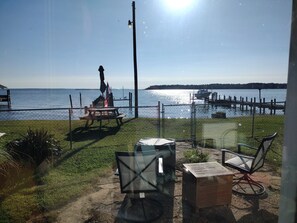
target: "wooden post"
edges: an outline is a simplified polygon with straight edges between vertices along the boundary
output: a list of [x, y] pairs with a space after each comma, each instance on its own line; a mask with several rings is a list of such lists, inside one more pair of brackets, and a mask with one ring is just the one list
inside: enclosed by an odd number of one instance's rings
[[80, 108], [82, 108], [82, 99], [81, 92], [79, 93], [80, 97]]
[[[276, 113], [276, 99], [274, 99], [274, 116]], [[296, 218], [296, 220], [297, 220], [297, 219]]]
[[262, 113], [262, 99], [260, 97], [259, 102], [259, 111], [261, 115]]
[[133, 93], [129, 92], [129, 108], [132, 109], [132, 94]]
[[270, 115], [272, 115], [273, 105], [273, 100], [271, 100], [270, 107]]
[[11, 102], [10, 91], [8, 88], [7, 92], [7, 96], [8, 108], [11, 108]]
[[244, 98], [242, 97], [240, 97], [240, 110], [243, 111], [244, 109]]
[[263, 114], [265, 114], [265, 106], [266, 108], [265, 98], [263, 98]]
[[259, 99], [263, 99], [261, 97], [261, 88], [257, 89], [259, 90]]
[[251, 133], [252, 136], [250, 137], [254, 138], [254, 131], [255, 117], [255, 109], [256, 107], [254, 102], [253, 108], [252, 121], [252, 135]]

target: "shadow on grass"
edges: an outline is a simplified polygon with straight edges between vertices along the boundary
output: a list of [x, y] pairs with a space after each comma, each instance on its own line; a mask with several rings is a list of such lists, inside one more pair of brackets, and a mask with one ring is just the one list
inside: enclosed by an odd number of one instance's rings
[[120, 129], [120, 127], [116, 126], [117, 127], [103, 126], [102, 126], [100, 130], [98, 126], [93, 126], [91, 127], [86, 128], [84, 127], [79, 127], [75, 129], [71, 132], [67, 134], [67, 136], [66, 140], [75, 142], [79, 142], [89, 140], [93, 140], [98, 141], [106, 137], [111, 135], [115, 135]]
[[[82, 150], [94, 144], [108, 136], [115, 135], [120, 131], [121, 127], [122, 126], [112, 126], [104, 125], [100, 128], [97, 124], [92, 126], [87, 127], [89, 128], [82, 127], [78, 127], [73, 130], [69, 133], [68, 132], [66, 140], [74, 142], [76, 142], [91, 141], [79, 147], [72, 150], [68, 152], [55, 163], [54, 166], [57, 167], [61, 165], [62, 163], [81, 151]], [[134, 120], [134, 118], [130, 119], [126, 119], [123, 123], [124, 124]]]
[[82, 150], [96, 143], [106, 137], [111, 135], [115, 135], [120, 129], [120, 127], [116, 126], [118, 127], [103, 126], [100, 130], [98, 126], [93, 126], [86, 128], [82, 127], [78, 127], [68, 134], [66, 140], [75, 142], [90, 141], [91, 139], [91, 142], [87, 143], [82, 146], [68, 152], [54, 164], [55, 167], [59, 166], [65, 161], [81, 151]]
[[69, 133], [67, 135], [66, 139], [67, 141], [80, 142], [88, 140], [97, 140], [97, 141], [106, 137], [106, 136], [115, 135], [120, 131], [122, 125], [124, 125], [132, 121], [137, 120], [136, 118], [131, 118], [127, 119], [124, 119], [122, 124], [119, 126], [113, 126], [109, 125], [109, 123], [105, 125], [102, 125], [101, 130], [97, 123], [87, 127], [84, 126], [78, 127], [74, 129]]

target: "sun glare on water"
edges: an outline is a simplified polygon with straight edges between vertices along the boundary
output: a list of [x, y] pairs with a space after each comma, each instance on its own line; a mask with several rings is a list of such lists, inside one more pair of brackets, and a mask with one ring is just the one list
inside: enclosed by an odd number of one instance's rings
[[165, 0], [166, 7], [167, 7], [171, 10], [178, 11], [186, 9], [192, 6], [192, 5], [194, 1], [195, 0]]

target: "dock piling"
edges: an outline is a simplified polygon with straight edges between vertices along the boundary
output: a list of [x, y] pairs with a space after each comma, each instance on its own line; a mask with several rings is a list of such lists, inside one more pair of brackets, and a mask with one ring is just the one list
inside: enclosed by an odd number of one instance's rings
[[235, 95], [233, 98], [230, 96], [226, 97], [224, 94], [222, 100], [220, 95], [219, 95], [216, 100], [205, 100], [205, 105], [207, 104], [215, 107], [220, 106], [232, 108], [236, 110], [238, 105], [240, 110], [240, 111], [249, 110], [250, 110], [251, 115], [253, 113], [259, 112], [259, 114], [266, 114], [266, 109], [270, 109], [270, 114], [276, 114], [276, 110], [282, 110], [284, 113], [285, 107], [285, 101], [283, 102], [277, 102], [276, 99], [271, 100], [271, 102], [267, 103], [265, 98], [260, 98], [258, 103], [256, 97], [248, 99], [248, 97], [245, 98], [240, 96], [239, 101]]

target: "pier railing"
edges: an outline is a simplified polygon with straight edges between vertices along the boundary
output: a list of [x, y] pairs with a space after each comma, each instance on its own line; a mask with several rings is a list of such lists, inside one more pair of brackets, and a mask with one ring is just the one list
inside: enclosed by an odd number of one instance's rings
[[284, 101], [276, 101], [276, 99], [272, 99], [269, 101], [264, 98], [260, 98], [257, 102], [255, 96], [254, 98], [242, 97], [237, 98], [236, 96], [232, 97], [230, 96], [228, 97], [224, 96], [222, 97], [220, 96], [217, 98], [206, 100], [205, 99], [205, 103], [210, 105], [213, 106], [219, 106], [232, 108], [242, 110], [254, 112], [257, 110], [259, 114], [267, 114], [265, 113], [276, 114], [278, 110], [284, 113], [285, 111], [286, 102]]

